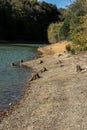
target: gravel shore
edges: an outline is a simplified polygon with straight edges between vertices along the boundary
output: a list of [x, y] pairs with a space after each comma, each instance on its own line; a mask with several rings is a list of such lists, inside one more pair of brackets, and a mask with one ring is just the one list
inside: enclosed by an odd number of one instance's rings
[[[87, 130], [87, 52], [83, 53], [85, 52], [76, 55], [72, 55], [66, 52], [64, 54], [63, 52], [59, 53], [56, 52], [55, 54], [43, 56], [37, 59], [22, 63], [24, 64], [22, 65], [28, 66], [33, 68], [33, 71], [32, 78], [27, 81], [27, 89], [26, 93], [24, 97], [20, 102], [20, 104], [18, 108], [13, 111], [10, 115], [2, 120], [0, 124], [0, 130]], [[80, 72], [77, 72], [76, 67], [78, 65], [80, 65], [82, 69]]]

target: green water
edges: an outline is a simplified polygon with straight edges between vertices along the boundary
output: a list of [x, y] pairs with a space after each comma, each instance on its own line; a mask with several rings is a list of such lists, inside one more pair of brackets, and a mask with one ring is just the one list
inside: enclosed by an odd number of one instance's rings
[[19, 98], [22, 92], [23, 92], [24, 86], [26, 82], [26, 80], [30, 77], [31, 73], [31, 69], [30, 69], [23, 67], [15, 66], [11, 66], [11, 63], [14, 62], [19, 62], [21, 58], [22, 59], [25, 60], [23, 61], [29, 60], [37, 56], [38, 54], [36, 50], [38, 46], [38, 45], [36, 46], [32, 45], [28, 46], [30, 45], [0, 45], [0, 110], [2, 110], [4, 108], [9, 108], [9, 103], [15, 104]]

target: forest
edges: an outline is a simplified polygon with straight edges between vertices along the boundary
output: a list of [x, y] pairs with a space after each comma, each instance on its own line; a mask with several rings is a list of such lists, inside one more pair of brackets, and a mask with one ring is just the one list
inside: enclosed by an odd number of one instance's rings
[[70, 45], [66, 47], [67, 50], [73, 52], [71, 53], [75, 53], [77, 51], [82, 51], [87, 50], [87, 0], [75, 0], [75, 2], [74, 2], [64, 10], [62, 9], [60, 10], [62, 15], [62, 17], [61, 21], [59, 21], [55, 23], [51, 23], [48, 28], [48, 39], [50, 43], [54, 43], [62, 40], [68, 40], [73, 42], [72, 46], [70, 46]]
[[60, 13], [55, 5], [49, 4], [45, 2], [37, 2], [37, 0], [0, 0], [0, 41], [14, 41], [21, 42], [25, 41], [32, 42], [48, 42], [47, 32], [48, 26], [52, 23], [58, 22], [59, 21], [59, 17]]
[[58, 42], [62, 40], [69, 40], [73, 42], [73, 46], [67, 46], [67, 50], [70, 51], [74, 52], [80, 50], [87, 50], [87, 0], [76, 0], [70, 5], [66, 8], [64, 9], [60, 8], [59, 10], [56, 6], [56, 5], [45, 3], [47, 2], [39, 2], [36, 0], [0, 0], [0, 41], [22, 42], [25, 42], [23, 41], [34, 43], [32, 42], [39, 43], [37, 42], [44, 43], [54, 43]]

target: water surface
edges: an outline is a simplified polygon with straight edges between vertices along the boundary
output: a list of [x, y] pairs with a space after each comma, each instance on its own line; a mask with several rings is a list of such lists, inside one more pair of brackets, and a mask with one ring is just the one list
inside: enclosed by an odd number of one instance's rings
[[31, 45], [0, 45], [0, 110], [2, 110], [4, 108], [9, 108], [9, 103], [15, 104], [20, 96], [24, 88], [24, 84], [25, 86], [26, 81], [29, 77], [31, 74], [31, 69], [26, 68], [24, 67], [16, 66], [12, 66], [11, 64], [12, 62], [16, 62], [16, 63], [20, 61], [20, 59], [23, 59], [24, 61], [29, 60], [33, 58], [38, 55], [38, 52], [36, 50], [38, 46], [37, 44], [37, 46]]

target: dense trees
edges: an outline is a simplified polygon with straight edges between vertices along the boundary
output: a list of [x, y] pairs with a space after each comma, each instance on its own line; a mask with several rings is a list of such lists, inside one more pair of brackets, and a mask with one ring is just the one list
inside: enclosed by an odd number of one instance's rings
[[70, 23], [70, 32], [69, 30], [68, 34], [69, 32], [68, 39], [72, 40], [74, 44], [73, 45], [76, 50], [83, 50], [87, 49], [87, 22], [86, 17], [87, 19], [86, 15], [87, 17], [87, 7], [86, 9], [87, 4], [87, 0], [82, 0], [84, 1], [80, 0], [76, 0], [67, 10], [67, 12], [66, 19], [68, 16], [69, 21], [67, 22]]
[[48, 4], [44, 2], [37, 2], [37, 0], [0, 0], [0, 40], [8, 40], [29, 41], [47, 41], [47, 30], [48, 26], [51, 22], [55, 22], [58, 21], [58, 17], [59, 11], [58, 11], [56, 6], [51, 4]]
[[[54, 22], [53, 25], [51, 24], [48, 29], [48, 38], [50, 34], [53, 36], [55, 36], [49, 40], [50, 43], [54, 43], [56, 41], [57, 43], [57, 41], [66, 39], [74, 41], [73, 42], [73, 48], [77, 50], [87, 50], [87, 0], [77, 0], [74, 2], [68, 7], [67, 8], [65, 12], [64, 10], [64, 13], [62, 21], [55, 24]], [[57, 28], [52, 28], [55, 26]], [[54, 39], [56, 40], [51, 40]], [[50, 30], [52, 31], [49, 31]]]
[[48, 28], [48, 39], [49, 43], [55, 43], [61, 40], [62, 39], [60, 34], [60, 30], [62, 26], [62, 22], [60, 23], [51, 23]]

